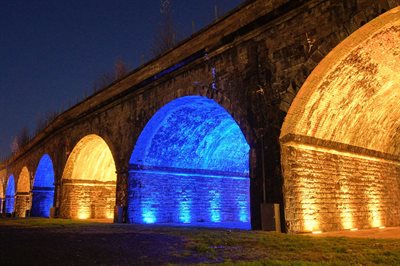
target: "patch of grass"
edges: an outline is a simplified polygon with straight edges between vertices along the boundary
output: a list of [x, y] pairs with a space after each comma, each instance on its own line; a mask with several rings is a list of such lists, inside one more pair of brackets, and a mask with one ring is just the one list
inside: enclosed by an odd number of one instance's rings
[[71, 226], [75, 227], [84, 226], [88, 226], [105, 225], [102, 223], [82, 220], [60, 219], [37, 218], [28, 218], [24, 219], [14, 218], [0, 218], [0, 226], [12, 226], [35, 227], [39, 227], [43, 228], [58, 227]]
[[[219, 265], [337, 265], [400, 265], [400, 241], [396, 239], [371, 239], [336, 237], [315, 237], [304, 235], [294, 235], [269, 232], [195, 228], [191, 227], [168, 227], [120, 224], [105, 224], [87, 221], [59, 219], [30, 219], [0, 219], [0, 226], [6, 226], [27, 229], [40, 228], [41, 233], [54, 229], [73, 234], [85, 234], [85, 237], [90, 236], [97, 245], [105, 239], [115, 238], [112, 247], [120, 247], [114, 254], [118, 254], [122, 247], [129, 253], [132, 248], [145, 246], [152, 247], [148, 250], [157, 249], [168, 258], [173, 258], [174, 263], [188, 264], [197, 262], [212, 263]], [[137, 236], [139, 242], [135, 242], [133, 247], [126, 246], [126, 242], [121, 242], [121, 237], [130, 235]], [[139, 259], [150, 262], [155, 258], [143, 251]], [[156, 242], [157, 238], [168, 242]], [[75, 247], [79, 250], [79, 246]]]

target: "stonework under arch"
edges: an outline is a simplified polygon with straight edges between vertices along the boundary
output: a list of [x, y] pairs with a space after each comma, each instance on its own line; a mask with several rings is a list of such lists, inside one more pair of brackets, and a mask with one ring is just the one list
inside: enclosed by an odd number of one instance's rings
[[200, 96], [186, 96], [171, 101], [159, 110], [149, 121], [138, 139], [130, 160], [128, 208], [128, 218], [131, 223], [143, 223], [181, 224], [211, 227], [229, 227], [250, 228], [249, 175], [249, 146], [237, 123], [227, 111], [213, 100]]
[[17, 186], [17, 193], [29, 193], [30, 191], [30, 176], [29, 171], [27, 167], [24, 167], [21, 171], [21, 173], [19, 174]]
[[6, 183], [5, 198], [5, 208], [4, 212], [10, 214], [14, 212], [15, 202], [15, 183], [14, 176], [12, 175], [10, 175]]
[[40, 160], [35, 173], [32, 192], [32, 203], [31, 216], [38, 217], [50, 217], [50, 208], [53, 207], [54, 195], [54, 172], [52, 160], [48, 154], [44, 154]]
[[288, 226], [290, 231], [311, 231], [377, 227], [399, 225], [400, 217], [400, 107], [400, 7], [387, 12], [364, 26], [342, 42], [317, 66], [301, 88], [290, 108], [283, 125], [280, 138], [284, 179], [285, 211]]
[[5, 193], [6, 181], [7, 173], [5, 169], [4, 170], [0, 170], [0, 214], [3, 213], [3, 207], [5, 199]]
[[75, 146], [68, 159], [62, 176], [61, 201], [60, 213], [61, 217], [85, 219], [90, 218], [112, 218], [115, 204], [116, 170], [113, 156], [107, 144], [101, 137], [92, 134], [81, 139]]
[[30, 173], [27, 167], [25, 167], [27, 166], [23, 167], [18, 177], [17, 186], [17, 190], [15, 206], [15, 211], [17, 216], [20, 217], [25, 217], [26, 215], [26, 211], [31, 209], [31, 192]]

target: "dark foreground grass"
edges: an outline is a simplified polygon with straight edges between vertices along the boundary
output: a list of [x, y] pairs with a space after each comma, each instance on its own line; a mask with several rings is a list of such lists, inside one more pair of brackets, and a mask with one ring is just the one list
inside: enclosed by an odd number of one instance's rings
[[58, 219], [25, 219], [15, 220], [2, 218], [0, 222], [0, 265], [149, 265], [182, 264], [253, 265], [400, 265], [400, 241], [395, 239], [367, 239], [324, 237], [315, 237], [299, 235], [292, 235], [255, 231], [244, 231], [179, 227], [166, 227], [108, 224]]

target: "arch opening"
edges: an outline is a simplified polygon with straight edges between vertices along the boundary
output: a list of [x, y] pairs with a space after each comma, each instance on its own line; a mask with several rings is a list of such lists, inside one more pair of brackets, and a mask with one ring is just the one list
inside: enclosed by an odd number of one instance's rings
[[0, 214], [4, 212], [5, 196], [6, 183], [7, 177], [7, 172], [4, 168], [3, 170], [0, 170]]
[[5, 199], [5, 213], [10, 214], [14, 212], [15, 196], [15, 184], [14, 177], [12, 174], [8, 179], [6, 188]]
[[25, 165], [25, 167], [23, 167], [18, 177], [17, 186], [17, 190], [15, 206], [15, 210], [17, 217], [26, 217], [26, 211], [31, 209], [31, 183], [30, 174], [28, 169]]
[[60, 212], [60, 216], [66, 218], [76, 218], [80, 219], [97, 218], [113, 218], [116, 194], [116, 168], [113, 156], [109, 147], [105, 141], [100, 137], [96, 135], [88, 135], [80, 140], [75, 146], [68, 159], [62, 177], [62, 191]]
[[40, 160], [35, 174], [32, 193], [32, 201], [31, 216], [36, 217], [50, 217], [50, 210], [53, 206], [54, 196], [54, 170], [52, 161], [49, 155], [45, 153]]
[[250, 229], [249, 170], [249, 146], [238, 125], [228, 112], [213, 100], [199, 96], [186, 96], [175, 100], [162, 107], [151, 119], [146, 125], [138, 139], [130, 160], [128, 199], [128, 220], [133, 223], [152, 223], [203, 226], [208, 227], [228, 227]]
[[330, 52], [315, 69], [303, 85], [291, 106], [282, 128], [281, 135], [282, 164], [284, 177], [284, 195], [292, 195], [285, 198], [285, 214], [291, 231], [323, 231], [390, 226], [399, 226], [400, 212], [398, 207], [400, 203], [400, 107], [400, 73], [400, 8], [395, 8], [365, 25], [346, 39]]

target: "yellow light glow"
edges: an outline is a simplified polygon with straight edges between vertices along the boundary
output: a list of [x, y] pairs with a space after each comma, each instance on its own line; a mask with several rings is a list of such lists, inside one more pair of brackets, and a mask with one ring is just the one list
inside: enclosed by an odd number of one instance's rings
[[78, 142], [68, 159], [63, 175], [63, 179], [74, 180], [93, 180], [105, 182], [110, 181], [116, 181], [116, 169], [112, 153], [106, 142], [100, 137], [96, 135], [88, 135]]
[[90, 213], [86, 210], [79, 210], [78, 213], [78, 219], [86, 219], [90, 218]]
[[321, 234], [323, 232], [321, 231], [313, 231], [312, 234]]
[[328, 147], [305, 144], [294, 141], [290, 141], [284, 144], [287, 146], [294, 147], [294, 148], [307, 150], [320, 152], [327, 153], [335, 155], [349, 157], [359, 159], [372, 161], [392, 164], [399, 165], [400, 163], [397, 161], [390, 160], [369, 155], [358, 154], [350, 151], [344, 151], [335, 149]]
[[352, 212], [350, 208], [350, 199], [348, 182], [346, 178], [343, 178], [339, 184], [340, 184], [339, 202], [340, 202], [341, 206], [340, 210], [341, 212], [341, 217], [343, 229], [349, 229], [353, 228], [353, 216]]
[[317, 231], [319, 230], [319, 224], [316, 215], [316, 208], [318, 207], [316, 204], [315, 199], [313, 196], [316, 192], [313, 187], [313, 186], [308, 185], [306, 180], [302, 177], [299, 181], [299, 185], [302, 187], [306, 187], [306, 189], [299, 190], [301, 191], [300, 196], [301, 204], [303, 212], [303, 218], [304, 230], [308, 232]]
[[383, 226], [380, 226], [379, 229], [385, 229], [387, 227]]
[[18, 181], [17, 184], [17, 192], [30, 192], [30, 176], [29, 171], [27, 167], [24, 167], [19, 175]]
[[304, 223], [304, 227], [305, 231], [313, 231], [318, 228], [318, 223], [314, 215], [305, 213], [303, 215]]
[[[63, 174], [63, 185], [68, 204], [60, 208], [67, 208], [63, 211], [75, 218], [82, 219], [97, 218], [101, 219], [113, 217], [113, 207], [115, 203], [116, 175], [116, 168], [112, 153], [106, 142], [100, 137], [96, 135], [88, 135], [80, 140], [75, 146], [68, 159]], [[105, 200], [98, 200], [99, 194]]]
[[[316, 216], [321, 230], [330, 230], [340, 224], [341, 229], [349, 229], [369, 227], [378, 228], [390, 221], [398, 221], [397, 216], [386, 210], [395, 209], [399, 206], [397, 181], [400, 151], [399, 139], [400, 111], [398, 107], [400, 92], [398, 86], [400, 79], [400, 37], [398, 30], [400, 26], [400, 6], [368, 23], [352, 34], [331, 51], [312, 72], [294, 98], [281, 129], [282, 164], [287, 196], [288, 223], [292, 226], [289, 230], [298, 230], [299, 215], [304, 221], [304, 225], [309, 231], [313, 226], [313, 215], [301, 214], [309, 207], [298, 204], [295, 209], [289, 206], [301, 201], [303, 196], [297, 183], [293, 182], [297, 177], [306, 175], [310, 178], [319, 177], [316, 183], [329, 193], [316, 203], [316, 210], [321, 210]], [[312, 153], [307, 154], [287, 149], [291, 146], [330, 154], [328, 156]], [[291, 99], [293, 93], [288, 91], [286, 99]], [[311, 169], [322, 172], [314, 174]], [[325, 191], [316, 191], [321, 195]]]
[[113, 219], [114, 217], [114, 215], [113, 210], [112, 212], [111, 210], [107, 212], [105, 216], [109, 219]]
[[351, 228], [350, 231], [358, 231], [358, 228]]
[[368, 204], [369, 209], [370, 209], [372, 221], [371, 219], [371, 226], [374, 227], [380, 227], [381, 225], [381, 216], [379, 211], [377, 210], [378, 206], [374, 205]]
[[371, 227], [376, 228], [382, 226], [381, 205], [381, 193], [378, 192], [382, 189], [381, 188], [378, 181], [377, 183], [376, 180], [370, 180], [366, 192], [368, 199], [368, 204], [367, 204], [370, 215], [370, 223]]

